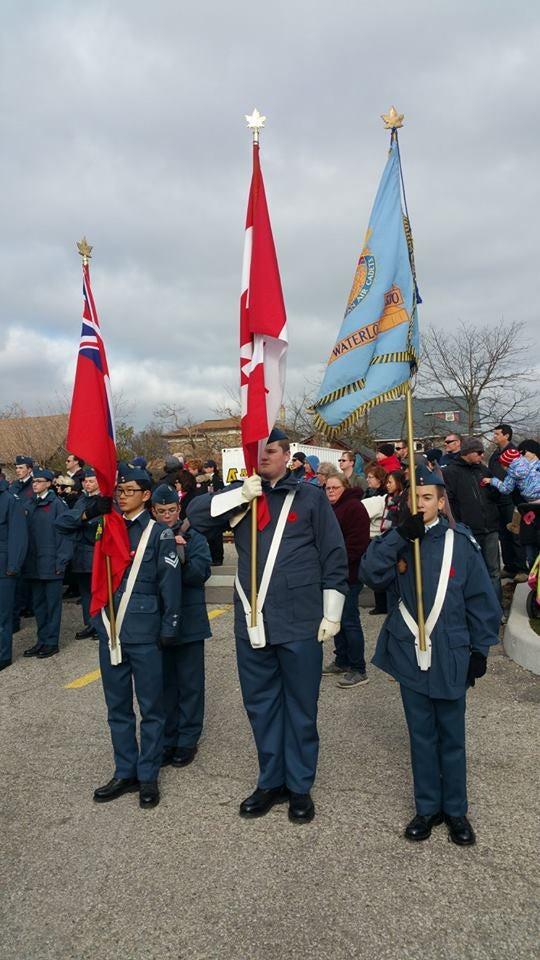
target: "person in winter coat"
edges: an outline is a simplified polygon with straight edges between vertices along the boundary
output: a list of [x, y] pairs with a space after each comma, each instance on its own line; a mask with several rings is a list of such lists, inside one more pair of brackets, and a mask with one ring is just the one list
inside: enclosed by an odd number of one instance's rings
[[392, 471], [398, 471], [403, 469], [403, 464], [396, 455], [394, 445], [390, 443], [381, 443], [376, 453], [376, 459], [378, 464], [388, 473]]
[[517, 490], [522, 501], [535, 501], [540, 499], [540, 444], [532, 438], [519, 444], [517, 450], [510, 449], [502, 453], [499, 458], [499, 463], [506, 468], [506, 474], [503, 480], [493, 477], [487, 478], [483, 481], [483, 485], [492, 485], [499, 493], [508, 494]]
[[37, 642], [23, 652], [25, 657], [47, 658], [59, 652], [59, 641], [62, 607], [62, 589], [65, 570], [74, 550], [72, 541], [57, 529], [55, 521], [69, 509], [51, 488], [54, 474], [48, 469], [35, 469], [33, 481], [34, 496], [25, 506], [29, 541], [27, 554], [23, 569], [23, 576], [31, 583], [34, 613], [37, 627]]
[[380, 528], [381, 532], [385, 532], [398, 524], [402, 507], [402, 499], [404, 488], [404, 477], [402, 471], [393, 471], [387, 475], [386, 483], [387, 495], [386, 494], [383, 515], [380, 522]]
[[[371, 587], [388, 590], [389, 612], [378, 639], [373, 663], [398, 681], [409, 731], [416, 814], [405, 829], [405, 837], [414, 842], [429, 838], [433, 827], [447, 821], [450, 840], [459, 845], [472, 845], [475, 841], [474, 831], [467, 817], [465, 730], [465, 700], [467, 691], [486, 671], [489, 646], [497, 644], [501, 610], [478, 546], [467, 527], [457, 524], [453, 530], [440, 514], [445, 507], [444, 480], [423, 467], [417, 470], [417, 512], [384, 535], [373, 540], [361, 563], [361, 576]], [[427, 633], [425, 654], [419, 651], [413, 546], [415, 539], [420, 542], [423, 591]]]
[[339, 459], [339, 468], [348, 481], [350, 487], [356, 487], [366, 490], [366, 481], [364, 476], [357, 472], [356, 467], [358, 457], [351, 450], [342, 452]]
[[449, 502], [454, 518], [469, 527], [480, 546], [495, 591], [500, 603], [502, 597], [500, 579], [499, 546], [499, 518], [498, 495], [482, 484], [483, 479], [489, 477], [489, 471], [482, 461], [483, 445], [481, 441], [475, 438], [463, 438], [460, 454], [457, 460], [447, 465], [444, 470], [445, 483]]
[[181, 522], [179, 504], [170, 488], [162, 486], [155, 489], [152, 495], [152, 512], [154, 519], [170, 528], [174, 534], [182, 572], [182, 612], [176, 636], [163, 646], [163, 675], [166, 718], [162, 766], [170, 764], [177, 768], [187, 766], [195, 757], [203, 727], [205, 688], [204, 641], [212, 636], [206, 607], [204, 585], [211, 573], [211, 553], [206, 537], [189, 527], [189, 521]]
[[[367, 464], [365, 469], [367, 484], [367, 490], [363, 498], [363, 502], [370, 519], [370, 540], [381, 534], [381, 524], [386, 501], [386, 485], [387, 473], [376, 460]], [[375, 590], [374, 592], [375, 606], [369, 611], [369, 615], [382, 615], [387, 613], [386, 591]]]
[[100, 492], [95, 473], [92, 468], [84, 468], [83, 492], [71, 510], [61, 515], [56, 522], [56, 529], [73, 539], [73, 553], [71, 569], [77, 581], [81, 598], [81, 604], [84, 627], [75, 634], [76, 639], [96, 638], [97, 634], [90, 618], [91, 581], [93, 558], [97, 527], [102, 515], [93, 509]]
[[368, 682], [366, 671], [364, 648], [364, 637], [359, 614], [358, 602], [361, 585], [359, 578], [359, 563], [370, 543], [370, 522], [368, 514], [362, 502], [362, 490], [349, 487], [348, 480], [341, 472], [329, 477], [326, 486], [326, 494], [336, 516], [344, 538], [348, 562], [348, 579], [349, 591], [346, 597], [341, 620], [341, 628], [334, 638], [334, 659], [323, 668], [323, 675], [339, 675], [338, 685], [343, 688], [351, 688]]
[[3, 477], [0, 481], [0, 671], [10, 666], [12, 662], [13, 615], [17, 583], [27, 551], [28, 539], [26, 520], [22, 503], [9, 491], [7, 480]]

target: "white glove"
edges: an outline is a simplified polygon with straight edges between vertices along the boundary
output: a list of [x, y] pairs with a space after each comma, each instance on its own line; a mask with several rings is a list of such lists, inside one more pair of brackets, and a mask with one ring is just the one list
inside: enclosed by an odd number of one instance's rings
[[262, 495], [262, 482], [260, 476], [254, 473], [253, 475], [245, 479], [242, 486], [241, 491], [242, 498], [248, 502]]
[[323, 617], [320, 624], [317, 638], [319, 642], [323, 642], [334, 637], [340, 631], [340, 622], [333, 621]]
[[341, 619], [345, 598], [344, 594], [334, 589], [325, 589], [323, 592], [323, 609], [324, 615], [319, 627], [318, 636], [318, 641], [322, 642], [333, 637], [339, 632], [341, 624]]

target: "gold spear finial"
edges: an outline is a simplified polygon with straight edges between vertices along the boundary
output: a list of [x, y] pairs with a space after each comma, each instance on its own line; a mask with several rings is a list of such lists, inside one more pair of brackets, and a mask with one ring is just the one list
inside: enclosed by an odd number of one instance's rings
[[83, 259], [83, 266], [89, 265], [88, 262], [91, 257], [91, 253], [93, 248], [88, 242], [85, 236], [83, 236], [82, 240], [77, 243], [77, 248], [79, 253]]
[[247, 122], [247, 126], [252, 130], [253, 136], [253, 143], [255, 144], [259, 142], [259, 132], [264, 126], [266, 119], [266, 117], [260, 114], [257, 108], [254, 108], [252, 115], [244, 115]]
[[390, 130], [394, 129], [398, 129], [403, 126], [404, 114], [398, 114], [395, 107], [392, 105], [387, 114], [381, 115], [386, 129]]

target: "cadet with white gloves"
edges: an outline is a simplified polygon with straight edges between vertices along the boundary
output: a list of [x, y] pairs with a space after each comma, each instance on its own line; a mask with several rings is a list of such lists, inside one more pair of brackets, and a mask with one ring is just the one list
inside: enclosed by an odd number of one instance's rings
[[[191, 526], [203, 533], [232, 526], [239, 557], [235, 596], [235, 627], [238, 667], [243, 699], [257, 746], [260, 772], [257, 789], [239, 807], [243, 817], [258, 817], [268, 812], [274, 804], [289, 800], [289, 818], [296, 822], [310, 822], [315, 812], [310, 792], [315, 776], [318, 756], [317, 705], [322, 667], [322, 642], [339, 631], [347, 584], [347, 558], [343, 537], [332, 508], [319, 488], [296, 479], [287, 468], [290, 453], [288, 437], [276, 428], [271, 434], [260, 458], [260, 476], [255, 475], [218, 493], [197, 497], [187, 508]], [[258, 535], [257, 565], [259, 626], [251, 628], [250, 591], [250, 504], [262, 493], [266, 496], [270, 520]]]

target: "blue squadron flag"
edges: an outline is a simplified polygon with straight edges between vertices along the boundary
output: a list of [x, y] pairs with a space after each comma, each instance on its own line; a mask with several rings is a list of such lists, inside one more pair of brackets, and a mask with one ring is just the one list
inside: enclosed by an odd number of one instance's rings
[[377, 404], [404, 394], [418, 359], [419, 338], [416, 306], [419, 301], [415, 282], [412, 237], [408, 220], [402, 210], [400, 157], [397, 136], [393, 130], [388, 160], [377, 193], [338, 338], [332, 349], [318, 396], [313, 405], [316, 427], [329, 436], [351, 427], [365, 411]]

